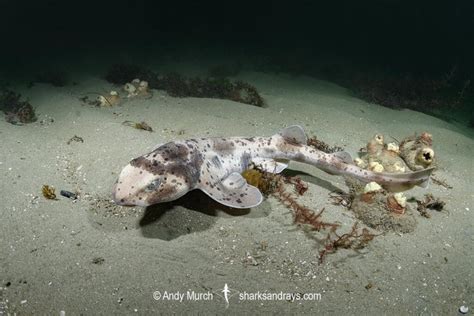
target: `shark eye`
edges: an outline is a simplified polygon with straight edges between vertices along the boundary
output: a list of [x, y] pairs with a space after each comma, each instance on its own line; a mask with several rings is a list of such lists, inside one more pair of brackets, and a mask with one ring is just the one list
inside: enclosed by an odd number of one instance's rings
[[145, 191], [149, 192], [154, 191], [158, 188], [161, 182], [160, 179], [157, 179], [153, 180], [150, 184], [149, 183], [145, 189]]

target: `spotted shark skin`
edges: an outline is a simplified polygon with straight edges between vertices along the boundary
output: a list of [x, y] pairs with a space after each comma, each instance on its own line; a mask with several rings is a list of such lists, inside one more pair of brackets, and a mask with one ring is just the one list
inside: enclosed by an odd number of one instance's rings
[[287, 163], [291, 160], [309, 164], [335, 175], [344, 175], [356, 178], [364, 182], [374, 181], [392, 191], [406, 190], [416, 185], [426, 187], [433, 168], [415, 172], [398, 174], [388, 173], [378, 173], [362, 169], [354, 165], [349, 154], [345, 152], [330, 154], [325, 153], [307, 145], [307, 139], [302, 127], [295, 125], [286, 128], [279, 133], [269, 137], [249, 137], [203, 138], [169, 142], [144, 155], [134, 159], [122, 170], [114, 187], [113, 198], [118, 205], [129, 205], [148, 206], [153, 204], [175, 200], [192, 190], [199, 189], [221, 204], [236, 208], [247, 208], [259, 205], [263, 199], [261, 192], [255, 187], [248, 184], [240, 173], [255, 165], [269, 172], [278, 173], [287, 167]]

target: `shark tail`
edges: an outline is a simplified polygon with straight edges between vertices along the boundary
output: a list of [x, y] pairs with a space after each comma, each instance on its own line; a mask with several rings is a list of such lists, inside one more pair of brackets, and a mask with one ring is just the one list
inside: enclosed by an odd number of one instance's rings
[[405, 191], [417, 186], [424, 188], [428, 188], [430, 182], [430, 178], [432, 171], [433, 173], [434, 168], [430, 168], [422, 170], [408, 173], [386, 174], [389, 178], [396, 181], [382, 183], [382, 186], [387, 190], [391, 192], [398, 192]]

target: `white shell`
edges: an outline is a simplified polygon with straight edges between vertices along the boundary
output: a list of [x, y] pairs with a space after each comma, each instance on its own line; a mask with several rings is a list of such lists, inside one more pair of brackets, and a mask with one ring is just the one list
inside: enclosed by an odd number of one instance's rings
[[388, 151], [392, 151], [398, 153], [400, 152], [399, 147], [397, 144], [392, 142], [393, 143], [388, 143], [387, 145], [387, 149]]
[[465, 314], [467, 314], [469, 310], [469, 307], [467, 306], [462, 305], [459, 309], [460, 313]]
[[126, 83], [124, 86], [124, 90], [130, 93], [131, 94], [132, 94], [136, 91], [136, 87], [132, 84], [130, 83]]

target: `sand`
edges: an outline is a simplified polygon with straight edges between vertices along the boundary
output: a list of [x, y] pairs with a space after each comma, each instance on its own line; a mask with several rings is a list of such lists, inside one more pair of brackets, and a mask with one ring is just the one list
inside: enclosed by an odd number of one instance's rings
[[[262, 108], [223, 100], [169, 97], [164, 91], [155, 91], [152, 100], [130, 100], [114, 108], [99, 108], [83, 104], [77, 99], [85, 93], [108, 91], [114, 87], [96, 76], [82, 76], [76, 85], [59, 88], [44, 84], [16, 87], [36, 108], [40, 120], [24, 126], [14, 126], [0, 119], [0, 175], [1, 179], [0, 234], [0, 313], [58, 315], [62, 310], [67, 315], [177, 313], [214, 313], [337, 314], [456, 314], [461, 305], [474, 308], [473, 219], [474, 138], [472, 131], [414, 111], [397, 111], [360, 101], [340, 86], [311, 78], [244, 72], [237, 77], [253, 84], [260, 90], [269, 106]], [[430, 220], [416, 214], [417, 227], [412, 234], [387, 233], [376, 238], [362, 251], [340, 250], [318, 263], [321, 234], [311, 234], [293, 225], [291, 212], [271, 196], [258, 207], [248, 210], [232, 210], [212, 202], [203, 194], [195, 191], [176, 202], [146, 208], [128, 208], [115, 206], [110, 202], [112, 185], [121, 169], [131, 159], [152, 149], [158, 144], [181, 138], [216, 136], [259, 136], [270, 135], [291, 124], [300, 124], [309, 133], [329, 143], [345, 147], [353, 156], [376, 132], [399, 139], [426, 130], [432, 134], [439, 167], [435, 174], [454, 188], [448, 189], [432, 183], [428, 189], [415, 188], [406, 195], [420, 198], [427, 192], [447, 202], [443, 212], [430, 211]], [[341, 223], [343, 230], [348, 230], [355, 221], [354, 214], [342, 207], [331, 204], [327, 194], [336, 189], [347, 190], [343, 178], [331, 176], [310, 166], [292, 162], [290, 169], [309, 183], [309, 191], [299, 200], [314, 209], [325, 207], [325, 219]], [[47, 200], [40, 193], [43, 184], [81, 193], [77, 202], [58, 195], [58, 200]], [[281, 294], [273, 301], [252, 292], [306, 294], [305, 300], [292, 300]], [[152, 133], [121, 125], [124, 120], [145, 121], [156, 131]], [[85, 141], [67, 143], [75, 134]], [[223, 291], [225, 284], [230, 290], [227, 303]], [[180, 302], [177, 293], [185, 296]]]

